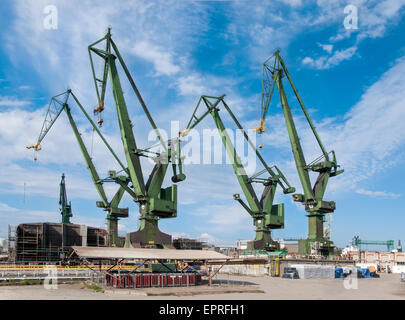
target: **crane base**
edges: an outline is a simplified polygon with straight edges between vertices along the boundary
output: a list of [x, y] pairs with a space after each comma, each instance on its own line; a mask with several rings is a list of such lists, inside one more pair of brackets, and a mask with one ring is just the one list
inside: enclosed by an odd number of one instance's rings
[[331, 241], [327, 239], [320, 239], [316, 240], [310, 239], [306, 239], [304, 240], [299, 240], [298, 243], [298, 248], [299, 246], [298, 253], [301, 255], [310, 256], [308, 255], [313, 255], [326, 257], [330, 257], [334, 255], [335, 253], [335, 247], [332, 241]]
[[259, 239], [261, 240], [256, 240], [248, 241], [246, 250], [251, 251], [255, 250], [274, 251], [278, 251], [280, 250], [280, 246], [278, 242], [271, 240], [271, 242], [266, 241], [263, 239]]
[[128, 233], [126, 234], [124, 248], [144, 248], [148, 247], [157, 248], [174, 248], [172, 244], [172, 236], [168, 234], [162, 232], [158, 230], [153, 230], [153, 240], [151, 240], [151, 236], [150, 230], [143, 229], [135, 232]]

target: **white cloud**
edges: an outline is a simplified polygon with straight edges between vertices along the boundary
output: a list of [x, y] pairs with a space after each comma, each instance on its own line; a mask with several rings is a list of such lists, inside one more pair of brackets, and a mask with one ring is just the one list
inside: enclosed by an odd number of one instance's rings
[[329, 44], [319, 44], [319, 45], [322, 49], [326, 51], [330, 54], [332, 53], [333, 49], [333, 45]]
[[[178, 74], [183, 60], [192, 49], [198, 38], [196, 34], [206, 31], [208, 23], [206, 10], [202, 4], [176, 1], [168, 1], [145, 4], [141, 1], [123, 1], [121, 7], [111, 3], [100, 3], [93, 1], [72, 1], [60, 0], [57, 5], [59, 26], [57, 30], [47, 30], [43, 28], [43, 8], [48, 4], [47, 0], [30, 1], [18, 0], [14, 2], [16, 18], [11, 27], [11, 31], [6, 38], [7, 45], [5, 47], [13, 64], [17, 66], [23, 61], [30, 60], [33, 67], [38, 73], [40, 80], [49, 88], [50, 96], [69, 87], [76, 93], [84, 92], [82, 104], [92, 106], [95, 102], [95, 96], [87, 51], [87, 46], [104, 35], [108, 26], [112, 26], [113, 37], [129, 67], [134, 61], [126, 58], [131, 51], [139, 57], [153, 63], [156, 74], [174, 76]], [[129, 84], [124, 84], [122, 89], [126, 92], [130, 91]], [[100, 60], [96, 58], [96, 69], [98, 70]], [[139, 75], [134, 74], [135, 79], [139, 79]], [[181, 42], [172, 40], [181, 38]], [[31, 49], [26, 51], [27, 46]]]
[[152, 63], [153, 63], [155, 69], [158, 74], [169, 75], [173, 75], [179, 72], [180, 70], [179, 66], [175, 65], [173, 62], [173, 55], [165, 49], [146, 41], [137, 42], [133, 48], [132, 52], [138, 56]]
[[400, 11], [403, 7], [405, 5], [405, 1], [401, 0], [386, 0], [384, 1], [380, 1], [374, 2], [375, 6], [368, 6], [361, 4], [359, 10], [360, 15], [359, 18], [359, 25], [360, 32], [358, 36], [359, 40], [370, 37], [371, 38], [375, 38], [383, 36], [385, 34], [388, 27], [391, 26], [399, 20], [399, 15]]
[[[405, 110], [403, 102], [403, 92], [405, 92], [405, 80], [403, 76], [405, 72], [405, 57], [402, 57], [371, 86], [366, 89], [359, 102], [355, 104], [343, 118], [329, 119], [324, 119], [315, 123], [318, 133], [328, 150], [335, 150], [338, 162], [345, 171], [343, 174], [331, 179], [328, 188], [328, 192], [342, 192], [360, 189], [357, 184], [370, 178], [378, 172], [382, 172], [402, 162], [404, 154], [403, 150], [405, 143], [405, 127], [402, 122], [405, 117]], [[269, 135], [263, 137], [266, 139], [265, 144], [282, 150], [281, 157], [289, 156], [288, 160], [281, 158], [277, 163], [293, 186], [301, 189], [294, 162], [292, 160], [289, 142], [284, 125], [284, 120], [280, 113], [268, 120]], [[320, 148], [314, 148], [315, 140], [304, 118], [296, 115], [295, 120], [307, 162], [319, 156]]]
[[[70, 196], [89, 199], [96, 199], [97, 195], [91, 181], [89, 173], [86, 169], [82, 155], [66, 117], [65, 113], [61, 114], [42, 142], [42, 151], [37, 153], [38, 161], [34, 161], [34, 151], [25, 149], [27, 145], [35, 143], [42, 125], [46, 107], [32, 112], [21, 109], [0, 111], [0, 139], [2, 146], [2, 155], [0, 162], [3, 172], [10, 172], [14, 174], [0, 174], [0, 189], [3, 194], [22, 194], [24, 181], [27, 185], [27, 192], [31, 195], [40, 195], [50, 197], [58, 197], [58, 185], [61, 173], [64, 172], [70, 176], [69, 183], [72, 189]], [[93, 143], [95, 148], [91, 148], [92, 132], [87, 126], [82, 126], [79, 117], [74, 113], [80, 131], [89, 151], [93, 150], [93, 159], [101, 178], [106, 177], [108, 169], [117, 169], [117, 165], [105, 147], [101, 145], [99, 138], [95, 134]], [[114, 134], [103, 134], [122, 159], [122, 145], [118, 133]], [[104, 184], [108, 194], [115, 191], [115, 186], [108, 184]]]
[[289, 5], [293, 7], [297, 7], [302, 5], [302, 0], [282, 0], [282, 2]]
[[310, 65], [315, 65], [315, 60], [313, 58], [309, 57], [305, 57], [302, 61], [303, 64]]
[[22, 85], [18, 87], [20, 90], [27, 90], [32, 89], [32, 87], [27, 85]]
[[31, 103], [31, 102], [27, 100], [21, 100], [17, 98], [14, 97], [0, 96], [0, 106], [11, 107], [20, 107], [28, 105], [32, 104]]
[[[305, 4], [308, 10], [297, 10], [303, 1], [287, 0], [285, 1], [262, 1], [260, 7], [251, 5], [250, 3], [242, 1], [236, 1], [232, 3], [233, 7], [232, 18], [228, 31], [235, 43], [239, 43], [241, 39], [250, 44], [244, 47], [246, 51], [245, 56], [249, 57], [256, 62], [263, 62], [275, 49], [279, 48], [282, 50], [288, 46], [302, 30], [315, 29], [315, 30], [343, 22], [343, 11], [344, 5], [343, 1], [313, 1]], [[335, 14], [341, 8], [342, 15]], [[285, 4], [289, 4], [292, 8], [286, 8]]]
[[375, 198], [395, 199], [399, 198], [402, 195], [389, 192], [381, 191], [373, 191], [362, 189], [358, 189], [357, 188], [356, 193], [368, 196]]
[[[198, 72], [190, 72], [187, 74], [183, 73], [183, 75], [178, 77], [177, 81], [174, 84], [180, 95], [193, 97], [194, 99], [198, 99], [202, 95], [218, 96], [227, 93], [227, 101], [231, 99], [236, 103], [244, 102], [249, 99], [242, 98], [236, 90], [235, 92], [235, 87], [238, 83], [239, 80], [228, 77], [217, 76]], [[233, 105], [233, 108], [238, 108], [239, 112], [244, 110], [238, 106]]]
[[403, 57], [390, 69], [383, 74], [379, 80], [366, 90], [361, 99], [351, 110], [346, 116], [346, 120], [343, 126], [335, 127], [335, 147], [340, 155], [339, 157], [349, 171], [353, 172], [352, 176], [354, 180], [359, 180], [364, 176], [368, 177], [372, 175], [376, 172], [384, 169], [399, 161], [398, 157], [395, 157], [396, 152], [400, 157], [401, 149], [405, 142], [405, 127], [402, 122], [405, 116], [405, 109], [403, 106], [403, 93], [405, 89], [405, 80], [403, 76], [405, 72], [405, 57]]
[[185, 76], [179, 77], [177, 81], [177, 86], [180, 93], [180, 94], [185, 95], [191, 95], [195, 96], [196, 95], [198, 96], [208, 92], [208, 88], [206, 86], [206, 81], [199, 75], [195, 73], [194, 74]]
[[[335, 42], [350, 38], [353, 34], [355, 36], [357, 44], [367, 38], [376, 38], [384, 36], [389, 28], [393, 27], [399, 22], [403, 12], [403, 8], [405, 4], [405, 1], [401, 0], [374, 0], [370, 1], [358, 0], [353, 0], [349, 2], [358, 8], [358, 29], [352, 29], [346, 30], [343, 26], [343, 22], [340, 26], [338, 33], [330, 38], [330, 40]], [[347, 1], [336, 1], [340, 5], [334, 9], [336, 16], [342, 16], [342, 23], [345, 16], [342, 9], [348, 4]], [[326, 0], [322, 2], [325, 4]]]
[[342, 62], [343, 61], [348, 60], [353, 57], [357, 50], [357, 46], [354, 46], [349, 48], [342, 50], [335, 51], [333, 55], [331, 56], [323, 56], [319, 58], [315, 59], [314, 59], [310, 57], [305, 57], [302, 61], [303, 64], [318, 69], [328, 69], [332, 67], [336, 66]]
[[214, 244], [218, 241], [217, 240], [215, 237], [208, 233], [203, 233], [199, 236], [199, 240], [200, 239], [207, 241], [210, 244]]
[[172, 235], [172, 239], [185, 238], [191, 238], [190, 235], [184, 232], [171, 232], [170, 234]]
[[[248, 231], [254, 232], [253, 220], [250, 215], [241, 205], [231, 198], [232, 189], [227, 189], [231, 192], [226, 193], [229, 199], [227, 202], [215, 200], [217, 201], [214, 203], [224, 203], [222, 204], [214, 204], [210, 203], [196, 209], [194, 214], [204, 217], [207, 216], [205, 225], [201, 226], [196, 226], [195, 229], [203, 231], [208, 229], [210, 233], [214, 235], [217, 240], [223, 240], [229, 238], [237, 239], [240, 233]], [[235, 190], [239, 193], [240, 187]], [[224, 186], [221, 183], [223, 191]], [[232, 178], [236, 181], [236, 177]]]

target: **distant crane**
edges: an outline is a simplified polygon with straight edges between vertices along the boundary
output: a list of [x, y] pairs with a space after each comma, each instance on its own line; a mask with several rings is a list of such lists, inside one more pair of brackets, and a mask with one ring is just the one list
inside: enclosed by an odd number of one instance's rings
[[[203, 95], [201, 96], [189, 122], [186, 129], [180, 132], [181, 137], [187, 135], [189, 131], [195, 127], [209, 114], [212, 116], [233, 167], [234, 171], [248, 203], [246, 204], [241, 198], [239, 194], [234, 194], [234, 199], [239, 202], [246, 211], [250, 214], [253, 219], [253, 223], [256, 228], [256, 235], [255, 240], [247, 242], [247, 250], [261, 250], [274, 251], [279, 250], [279, 245], [271, 237], [271, 229], [284, 229], [284, 204], [273, 204], [275, 194], [277, 186], [280, 186], [285, 194], [295, 192], [295, 188], [291, 187], [287, 180], [282, 173], [276, 166], [270, 167], [266, 163], [229, 107], [224, 100], [225, 95], [217, 97]], [[219, 114], [219, 104], [221, 103], [229, 114], [239, 130], [243, 133], [244, 137], [250, 146], [255, 152], [257, 157], [263, 165], [265, 169], [249, 177], [248, 177], [243, 165], [227, 132]], [[251, 183], [260, 183], [265, 187], [259, 200]], [[202, 116], [197, 116], [197, 112], [201, 105], [203, 112]], [[265, 173], [269, 177], [262, 177]]]
[[394, 240], [381, 241], [377, 240], [362, 240], [358, 237], [360, 236], [354, 236], [351, 244], [359, 248], [359, 251], [362, 251], [362, 246], [367, 245], [374, 245], [385, 246], [387, 247], [387, 251], [390, 252], [394, 249]]
[[[324, 256], [332, 256], [334, 251], [334, 246], [328, 235], [325, 236], [323, 223], [325, 214], [332, 213], [335, 209], [335, 201], [324, 201], [323, 198], [329, 178], [343, 173], [343, 170], [339, 170], [334, 151], [327, 152], [324, 147], [312, 121], [280, 55], [278, 49], [271, 57], [264, 62], [263, 67], [261, 111], [260, 125], [256, 130], [259, 134], [266, 131], [265, 119], [269, 108], [270, 103], [275, 87], [277, 86], [293, 154], [300, 181], [305, 194], [293, 194], [293, 200], [303, 204], [308, 215], [308, 239], [299, 241], [299, 253], [304, 255], [313, 254], [320, 254]], [[290, 85], [320, 148], [323, 154], [308, 164], [305, 159], [301, 144], [283, 85], [282, 78], [285, 76], [288, 80]], [[318, 173], [317, 180], [312, 187], [309, 173], [310, 171]], [[326, 234], [330, 233], [330, 229]]]
[[60, 184], [60, 198], [59, 202], [60, 208], [60, 212], [62, 216], [62, 224], [71, 224], [70, 219], [72, 216], [71, 202], [68, 203], [66, 189], [65, 180], [65, 176], [63, 172]]

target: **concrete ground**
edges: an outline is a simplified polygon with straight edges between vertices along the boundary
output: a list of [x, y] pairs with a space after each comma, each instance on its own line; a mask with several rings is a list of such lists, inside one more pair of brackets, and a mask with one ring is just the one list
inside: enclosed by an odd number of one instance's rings
[[101, 300], [105, 299], [120, 300], [142, 300], [146, 299], [161, 300], [181, 299], [218, 300], [224, 299], [231, 300], [248, 300], [252, 299], [259, 300], [279, 299], [283, 300], [290, 299], [354, 299], [375, 300], [398, 299], [405, 300], [405, 283], [400, 281], [400, 274], [381, 274], [381, 278], [361, 279], [354, 279], [355, 282], [351, 283], [347, 280], [339, 279], [299, 279], [295, 280], [267, 277], [230, 276], [222, 275], [215, 281], [213, 286], [209, 287], [205, 284], [194, 287], [127, 289], [116, 289], [106, 288], [104, 292], [96, 292], [92, 289], [82, 284], [60, 284], [57, 289], [46, 289], [41, 285], [15, 286], [0, 286], [0, 300], [79, 300], [90, 299]]

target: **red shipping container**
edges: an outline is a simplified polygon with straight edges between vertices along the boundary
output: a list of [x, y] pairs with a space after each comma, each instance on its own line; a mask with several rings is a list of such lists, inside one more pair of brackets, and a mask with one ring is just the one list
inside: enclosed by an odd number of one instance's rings
[[174, 281], [175, 276], [172, 274], [167, 274], [167, 286], [174, 286], [175, 280]]
[[118, 276], [118, 282], [119, 288], [124, 288], [125, 286], [125, 276]]
[[181, 286], [181, 280], [182, 276], [177, 274], [172, 275], [174, 276], [174, 286]]
[[181, 277], [181, 285], [183, 286], [187, 286], [189, 284], [188, 281], [188, 275], [186, 274], [182, 274]]
[[141, 274], [137, 274], [133, 277], [135, 277], [135, 287], [138, 287], [136, 288], [142, 287], [142, 276]]
[[158, 287], [159, 285], [159, 275], [157, 274], [152, 274], [151, 277], [151, 286], [154, 287]]
[[195, 275], [194, 273], [190, 273], [188, 274], [189, 280], [189, 285], [195, 285]]
[[118, 281], [118, 277], [114, 275], [113, 278], [113, 285], [114, 287], [118, 287], [119, 286]]
[[118, 276], [114, 276], [113, 286], [117, 288], [119, 288], [120, 283], [119, 278]]
[[127, 275], [126, 278], [126, 287], [134, 287], [133, 276], [131, 275]]
[[151, 283], [151, 275], [149, 274], [143, 274], [142, 279], [142, 287], [150, 287]]

